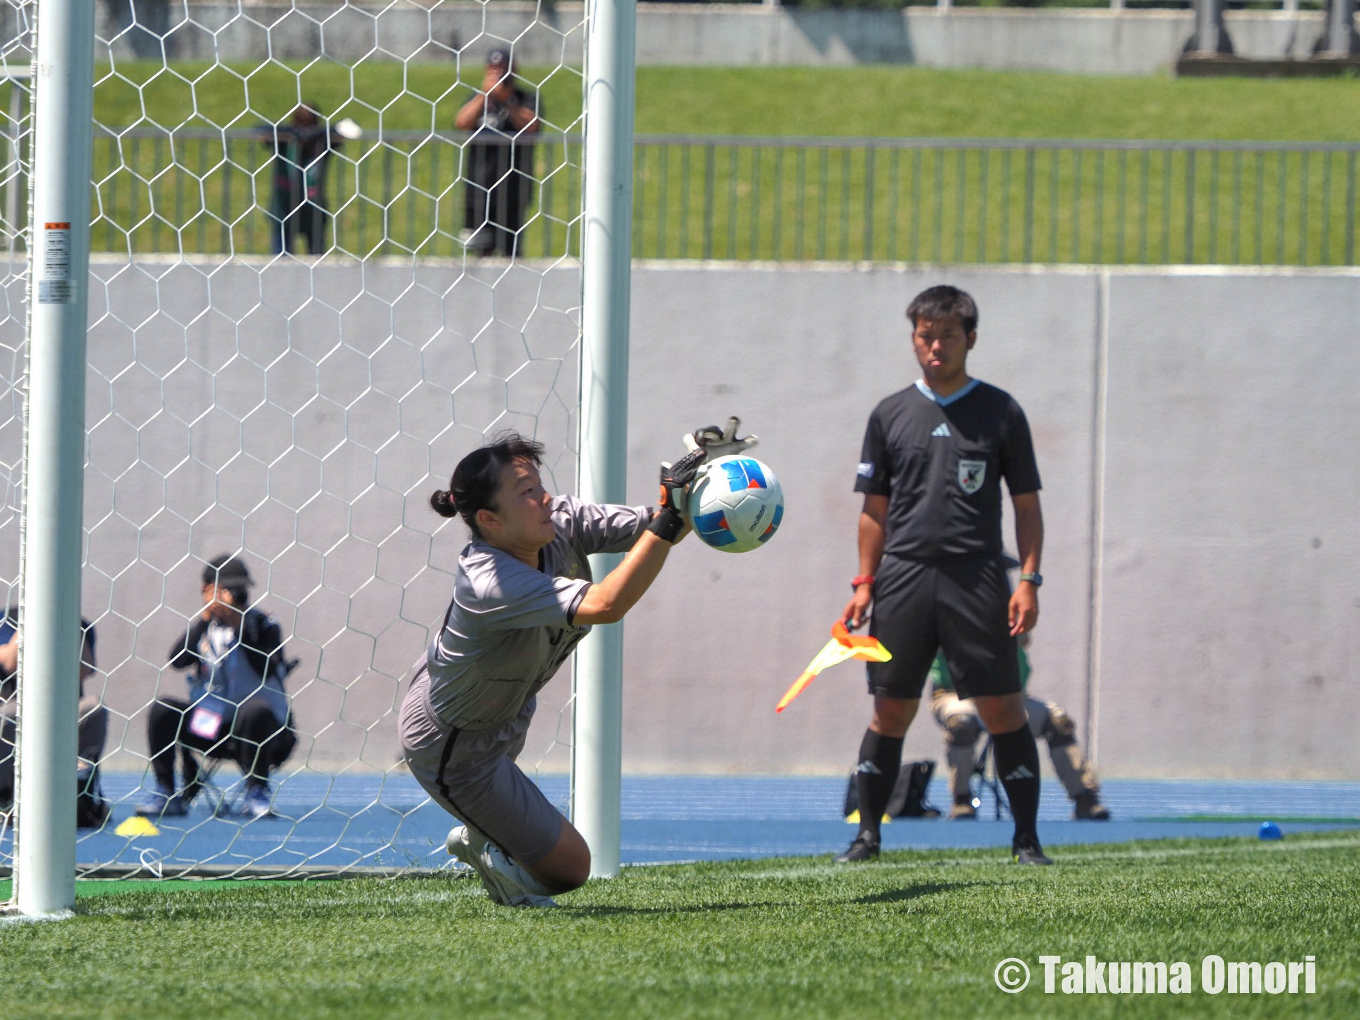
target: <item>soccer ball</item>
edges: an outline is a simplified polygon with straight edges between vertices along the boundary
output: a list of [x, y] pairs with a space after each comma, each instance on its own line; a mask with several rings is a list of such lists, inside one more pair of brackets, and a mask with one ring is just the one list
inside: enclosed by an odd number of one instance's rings
[[764, 463], [747, 456], [725, 456], [707, 464], [690, 487], [688, 498], [688, 518], [698, 536], [705, 544], [725, 552], [740, 553], [756, 549], [770, 540], [782, 522], [784, 503], [782, 489], [775, 475]]

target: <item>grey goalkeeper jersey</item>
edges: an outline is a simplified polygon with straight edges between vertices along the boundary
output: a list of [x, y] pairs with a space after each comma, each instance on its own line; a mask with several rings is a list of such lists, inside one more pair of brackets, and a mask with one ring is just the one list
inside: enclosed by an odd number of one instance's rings
[[440, 632], [426, 652], [432, 706], [441, 721], [459, 729], [483, 730], [509, 721], [550, 680], [590, 627], [574, 625], [574, 616], [592, 581], [587, 555], [630, 550], [650, 520], [650, 508], [586, 504], [569, 495], [554, 498], [551, 512], [558, 536], [541, 551], [538, 570], [508, 554], [474, 538], [460, 554], [453, 597]]

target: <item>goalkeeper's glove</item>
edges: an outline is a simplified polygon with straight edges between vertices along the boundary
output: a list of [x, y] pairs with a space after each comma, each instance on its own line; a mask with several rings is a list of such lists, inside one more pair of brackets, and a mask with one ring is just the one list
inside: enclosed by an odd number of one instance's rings
[[688, 450], [706, 449], [710, 461], [725, 456], [741, 454], [758, 443], [758, 437], [754, 436], [738, 438], [736, 434], [740, 424], [740, 418], [731, 415], [723, 429], [715, 425], [697, 429], [694, 433], [685, 435], [683, 440]]
[[660, 491], [658, 507], [647, 529], [670, 543], [676, 542], [686, 526], [684, 515], [687, 507], [688, 487], [694, 480], [708, 453], [705, 449], [700, 448], [691, 451], [674, 464], [663, 462], [660, 468]]

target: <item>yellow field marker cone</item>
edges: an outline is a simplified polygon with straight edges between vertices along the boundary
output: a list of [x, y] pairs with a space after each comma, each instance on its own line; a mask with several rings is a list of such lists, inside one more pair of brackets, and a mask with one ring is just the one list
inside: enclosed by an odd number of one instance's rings
[[160, 834], [158, 829], [148, 818], [138, 815], [131, 815], [116, 827], [115, 831], [117, 835], [126, 837], [145, 836], [155, 836]]

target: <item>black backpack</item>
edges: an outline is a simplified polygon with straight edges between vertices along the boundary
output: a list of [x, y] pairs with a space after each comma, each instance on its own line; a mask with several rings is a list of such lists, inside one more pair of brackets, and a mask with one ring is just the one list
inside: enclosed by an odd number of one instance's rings
[[110, 806], [102, 796], [98, 766], [83, 763], [78, 767], [77, 779], [76, 825], [78, 829], [102, 827], [110, 812]]
[[[902, 763], [885, 811], [888, 816], [895, 818], [934, 818], [940, 816], [940, 811], [926, 802], [925, 796], [935, 768], [933, 759]], [[844, 802], [843, 814], [847, 816], [857, 811], [859, 806], [856, 779], [856, 774], [851, 772]]]

